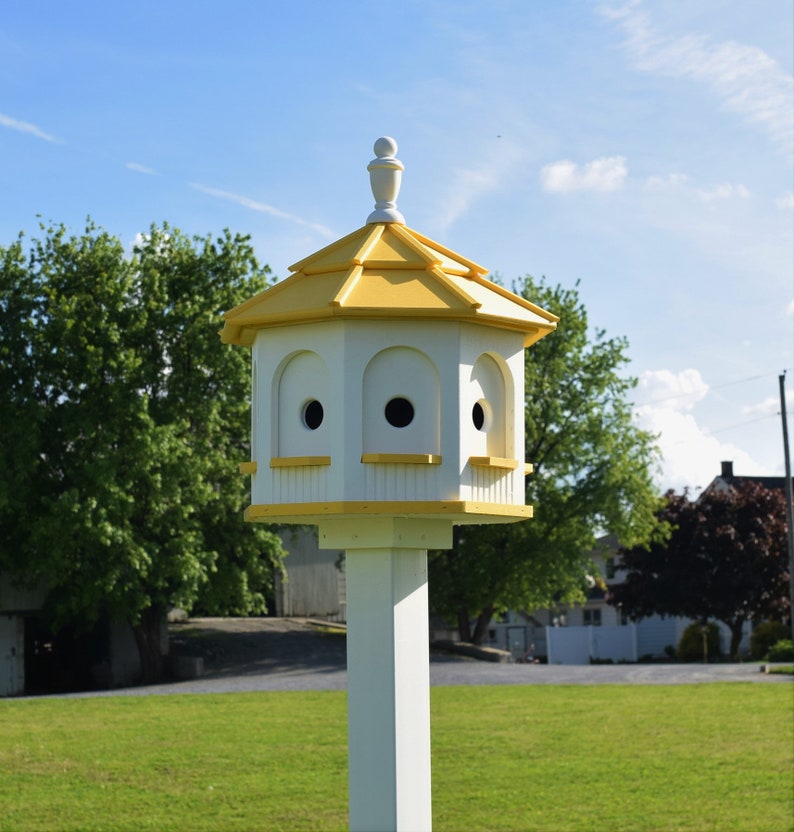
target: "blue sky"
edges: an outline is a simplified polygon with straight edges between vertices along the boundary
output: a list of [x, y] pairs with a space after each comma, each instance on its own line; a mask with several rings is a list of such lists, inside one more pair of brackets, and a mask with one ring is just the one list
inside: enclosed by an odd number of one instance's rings
[[580, 290], [593, 326], [629, 340], [638, 421], [661, 436], [660, 487], [704, 487], [730, 458], [739, 474], [783, 474], [778, 374], [786, 368], [789, 394], [794, 383], [794, 8], [788, 0], [604, 0], [404, 0], [400, 4], [255, 0], [61, 3], [6, 0], [0, 25], [0, 246], [37, 227], [38, 215], [80, 231], [87, 215], [126, 243], [162, 220], [193, 234], [218, 233], [225, 227], [251, 235], [259, 257], [282, 279], [290, 265], [363, 224], [373, 204], [366, 171], [376, 137], [394, 136], [405, 168], [399, 206], [409, 225], [511, 281], [528, 273]]

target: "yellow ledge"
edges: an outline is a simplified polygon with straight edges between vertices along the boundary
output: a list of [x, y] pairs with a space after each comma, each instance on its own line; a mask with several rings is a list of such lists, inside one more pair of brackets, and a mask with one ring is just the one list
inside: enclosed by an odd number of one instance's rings
[[454, 519], [463, 515], [473, 515], [472, 523], [487, 522], [486, 517], [493, 517], [495, 522], [509, 522], [532, 518], [533, 506], [508, 504], [482, 503], [471, 501], [337, 501], [324, 503], [313, 502], [309, 503], [260, 504], [249, 506], [244, 513], [244, 519], [249, 522], [306, 522], [307, 518], [360, 515], [365, 516], [419, 516]]
[[270, 459], [270, 468], [296, 467], [321, 466], [329, 466], [331, 463], [331, 456], [293, 456], [289, 457], [275, 457]]
[[239, 464], [239, 472], [242, 474], [256, 474], [258, 466], [256, 461], [248, 461]]
[[524, 465], [524, 476], [529, 475], [534, 473], [534, 467], [533, 463], [525, 462]]
[[516, 470], [519, 466], [519, 462], [513, 459], [487, 456], [471, 456], [468, 460], [469, 464], [475, 467], [490, 468], [510, 470]]
[[368, 453], [361, 456], [361, 463], [413, 464], [419, 464], [436, 465], [441, 464], [441, 456], [434, 454], [400, 454], [378, 453]]

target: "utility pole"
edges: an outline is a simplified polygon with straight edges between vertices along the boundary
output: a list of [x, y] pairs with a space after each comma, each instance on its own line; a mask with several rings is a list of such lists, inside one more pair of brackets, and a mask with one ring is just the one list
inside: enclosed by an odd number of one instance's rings
[[784, 452], [785, 472], [785, 489], [788, 535], [788, 545], [790, 588], [790, 622], [792, 633], [792, 641], [794, 641], [794, 505], [792, 501], [792, 479], [789, 448], [785, 391], [785, 370], [779, 377]]

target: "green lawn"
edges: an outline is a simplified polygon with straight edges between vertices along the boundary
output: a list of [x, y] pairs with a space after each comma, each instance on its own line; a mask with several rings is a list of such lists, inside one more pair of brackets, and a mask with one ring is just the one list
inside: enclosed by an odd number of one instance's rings
[[[546, 830], [560, 832], [668, 830], [774, 832], [794, 829], [794, 690], [790, 684], [731, 684], [692, 686], [527, 686], [434, 688], [432, 696], [434, 828], [436, 832]], [[345, 695], [335, 692], [210, 695], [0, 701], [0, 830], [103, 830], [209, 831], [244, 830], [342, 830], [347, 824]]]

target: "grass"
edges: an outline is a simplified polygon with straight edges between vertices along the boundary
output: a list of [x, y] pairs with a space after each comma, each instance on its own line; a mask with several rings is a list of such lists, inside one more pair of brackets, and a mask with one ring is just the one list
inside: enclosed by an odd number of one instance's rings
[[[525, 686], [434, 688], [432, 694], [434, 828], [437, 832], [520, 830], [639, 832], [645, 830], [771, 832], [794, 829], [794, 701], [790, 684], [730, 684], [694, 686]], [[225, 832], [235, 830], [341, 830], [347, 828], [346, 733], [345, 695], [336, 691], [182, 696], [20, 700], [0, 701], [0, 828], [3, 832], [169, 830]]]

